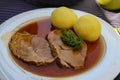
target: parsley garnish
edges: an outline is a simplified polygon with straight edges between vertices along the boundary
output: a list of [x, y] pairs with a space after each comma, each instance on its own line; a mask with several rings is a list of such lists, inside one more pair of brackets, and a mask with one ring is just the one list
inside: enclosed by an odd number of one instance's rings
[[77, 50], [81, 48], [82, 48], [82, 39], [83, 41], [82, 37], [79, 36], [77, 37], [72, 30], [68, 29], [70, 30], [66, 29], [62, 29], [61, 31], [62, 35], [61, 38], [62, 42], [68, 46], [72, 47], [74, 49], [72, 50]]

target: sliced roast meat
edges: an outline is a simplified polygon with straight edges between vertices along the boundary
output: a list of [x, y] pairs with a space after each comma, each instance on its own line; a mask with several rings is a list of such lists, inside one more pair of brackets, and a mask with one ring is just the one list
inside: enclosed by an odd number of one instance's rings
[[48, 43], [45, 39], [38, 37], [36, 36], [38, 35], [32, 35], [26, 32], [20, 33], [21, 32], [17, 32], [16, 34], [12, 36], [11, 42], [9, 43], [10, 49], [14, 55], [23, 60], [23, 61], [30, 62], [34, 63], [39, 66], [40, 65], [45, 65], [54, 61], [56, 59], [52, 56], [51, 51], [51, 50]]
[[68, 67], [72, 67], [76, 69], [78, 69], [84, 66], [86, 57], [87, 55], [87, 45], [83, 40], [82, 45], [82, 49], [76, 50], [76, 51], [71, 48], [72, 47], [67, 46], [61, 41], [61, 37], [62, 35], [60, 30], [54, 30], [48, 34], [48, 37], [47, 37], [53, 51], [53, 54], [56, 58], [57, 56], [57, 59], [62, 66]]

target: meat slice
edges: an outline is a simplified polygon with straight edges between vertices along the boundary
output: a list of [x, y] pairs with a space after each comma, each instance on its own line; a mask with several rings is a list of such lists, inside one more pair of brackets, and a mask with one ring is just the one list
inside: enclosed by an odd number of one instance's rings
[[52, 56], [51, 51], [51, 50], [48, 43], [45, 39], [35, 36], [37, 35], [32, 35], [26, 32], [20, 33], [21, 32], [17, 32], [16, 34], [12, 36], [11, 42], [9, 43], [10, 49], [14, 55], [23, 60], [24, 61], [28, 62], [32, 63], [30, 62], [34, 63], [39, 66], [40, 65], [45, 65], [54, 61], [56, 59]]
[[47, 37], [52, 49], [53, 49], [53, 54], [56, 58], [57, 57], [59, 63], [63, 66], [68, 67], [72, 67], [76, 69], [78, 69], [84, 66], [86, 56], [88, 55], [86, 55], [87, 51], [87, 45], [83, 40], [82, 45], [82, 49], [80, 49], [76, 51], [74, 50], [70, 47], [65, 45], [61, 40], [61, 35], [62, 35], [60, 30], [54, 30], [48, 34], [48, 37]]

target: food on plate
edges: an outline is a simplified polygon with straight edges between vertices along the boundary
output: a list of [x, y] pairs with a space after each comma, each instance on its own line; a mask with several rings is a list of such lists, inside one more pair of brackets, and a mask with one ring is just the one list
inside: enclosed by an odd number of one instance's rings
[[50, 44], [53, 51], [53, 55], [56, 57], [57, 57], [58, 60], [61, 65], [67, 67], [74, 67], [75, 69], [79, 69], [79, 68], [84, 66], [85, 60], [87, 53], [87, 45], [84, 41], [80, 42], [82, 43], [82, 48], [77, 50], [73, 50], [72, 47], [70, 47], [64, 44], [61, 39], [62, 34], [60, 30], [54, 30], [48, 34], [48, 40]]
[[51, 50], [50, 50], [48, 42], [43, 38], [39, 37], [35, 36], [37, 35], [32, 35], [26, 32], [20, 33], [21, 32], [17, 32], [14, 36], [13, 35], [10, 43], [10, 48], [14, 55], [15, 55], [19, 58], [27, 62], [35, 63], [35, 64], [39, 66], [40, 65], [45, 65], [49, 63], [52, 63], [55, 59], [51, 54]]
[[[63, 7], [61, 7], [54, 10], [53, 13], [57, 14], [62, 11], [64, 13], [60, 13], [60, 15], [62, 14], [63, 18], [59, 19], [62, 23], [59, 23], [63, 25], [62, 26], [58, 25], [57, 26], [52, 23], [51, 18], [54, 18], [52, 13], [50, 17], [40, 18], [40, 21], [38, 18], [27, 22], [22, 24], [19, 29], [11, 36], [11, 39], [9, 43], [9, 48], [11, 52], [11, 55], [15, 62], [19, 65], [26, 70], [39, 75], [41, 76], [58, 77], [64, 77], [76, 75], [86, 71], [90, 69], [98, 63], [102, 56], [104, 52], [104, 41], [101, 35], [100, 36], [101, 28], [99, 21], [94, 16], [90, 15], [84, 15], [80, 17], [76, 22], [75, 20], [76, 19], [75, 16], [76, 14], [72, 12], [69, 8]], [[72, 16], [68, 18], [70, 21], [65, 21], [67, 20], [65, 16], [66, 14], [70, 14], [74, 15], [74, 18]], [[66, 26], [66, 24], [70, 24], [71, 26]], [[71, 24], [71, 20], [74, 20], [72, 22], [72, 26]], [[54, 15], [56, 17], [58, 17], [58, 15]], [[64, 12], [65, 9], [65, 14]], [[70, 11], [71, 13], [68, 12]]]
[[[66, 29], [59, 29], [51, 25], [51, 21], [50, 18], [44, 18], [46, 19], [42, 19], [31, 22], [26, 23], [22, 25], [19, 25], [22, 27], [11, 37], [11, 41], [9, 43], [10, 50], [11, 52], [10, 54], [14, 61], [21, 67], [26, 70], [30, 72], [41, 76], [54, 77], [66, 77], [80, 74], [91, 69], [93, 67], [99, 62], [104, 52], [104, 41], [101, 35], [98, 40], [97, 40], [91, 43], [92, 42], [87, 42], [82, 39], [82, 47], [76, 50], [75, 51], [73, 47], [66, 44], [64, 43], [63, 45], [62, 36], [60, 37], [60, 35], [61, 34], [62, 35], [62, 30], [66, 32]], [[18, 57], [18, 55], [20, 56], [17, 51], [19, 51], [21, 45], [20, 44], [21, 41], [26, 41], [28, 42], [24, 44], [21, 46], [25, 46], [26, 48], [23, 48], [26, 50], [29, 45], [29, 49], [32, 46], [30, 42], [32, 38], [35, 38], [34, 41], [35, 46], [36, 44], [43, 48], [45, 51], [43, 51], [37, 54], [39, 54], [44, 55], [47, 51], [48, 47], [50, 49], [51, 53], [46, 55], [44, 56], [46, 57], [51, 56], [49, 59], [53, 61], [53, 62], [50, 63], [49, 61], [45, 63], [41, 62], [40, 64], [33, 62], [37, 65], [31, 64], [30, 60], [29, 62], [28, 62], [23, 59], [23, 61], [21, 57]], [[75, 33], [74, 31], [73, 29], [67, 29], [67, 36], [69, 32], [69, 31]], [[49, 37], [51, 39], [55, 38], [55, 39], [55, 40], [50, 42], [51, 41], [47, 38]], [[74, 33], [74, 38], [79, 37], [75, 34]], [[52, 45], [50, 45], [57, 42], [59, 44], [54, 44], [52, 48]], [[61, 33], [59, 34], [58, 35], [55, 33], [53, 32], [57, 32]], [[44, 59], [44, 57], [41, 58], [42, 57], [38, 55], [39, 58]], [[80, 62], [78, 66], [77, 58]], [[30, 54], [29, 56], [31, 55], [31, 51], [27, 54]], [[59, 51], [62, 51], [62, 54], [59, 53]], [[55, 51], [55, 50], [58, 50], [56, 54]], [[27, 56], [21, 56], [25, 58]], [[64, 50], [59, 50], [60, 48]], [[78, 40], [77, 40], [78, 43], [80, 41]], [[25, 45], [25, 44], [29, 44], [26, 46]], [[40, 46], [40, 45], [44, 45], [45, 46]], [[24, 54], [26, 54], [25, 52], [23, 51]], [[41, 38], [43, 39], [45, 40], [41, 40]], [[73, 39], [71, 39], [69, 40], [75, 40]], [[34, 60], [35, 61], [37, 58], [34, 59]], [[49, 46], [47, 46], [48, 44], [49, 43]], [[20, 37], [18, 37], [19, 34]], [[76, 59], [73, 59], [74, 57]], [[51, 38], [50, 35], [52, 36]], [[57, 38], [58, 36], [58, 39], [56, 39]], [[40, 37], [40, 42], [39, 40]], [[79, 60], [78, 58], [79, 55]], [[15, 35], [17, 34], [17, 36]], [[50, 34], [54, 34], [52, 35]], [[76, 42], [76, 40], [74, 41]], [[41, 49], [40, 47], [39, 49]], [[72, 56], [73, 58], [71, 58]], [[75, 64], [74, 62], [75, 60]], [[16, 39], [15, 37], [16, 36]], [[68, 37], [67, 38], [69, 39]], [[33, 42], [32, 43], [33, 45]], [[48, 52], [49, 53], [49, 50]], [[52, 57], [52, 60], [51, 58]]]
[[66, 7], [59, 7], [57, 8], [52, 12], [51, 17], [51, 23], [57, 28], [69, 28], [74, 27], [72, 26], [76, 23], [77, 17], [77, 15], [70, 9]]
[[81, 36], [84, 40], [89, 41], [95, 41], [100, 37], [101, 31], [101, 27], [100, 23], [96, 17], [90, 14], [86, 14], [88, 15], [84, 15], [80, 17], [74, 26], [74, 30], [78, 36]]

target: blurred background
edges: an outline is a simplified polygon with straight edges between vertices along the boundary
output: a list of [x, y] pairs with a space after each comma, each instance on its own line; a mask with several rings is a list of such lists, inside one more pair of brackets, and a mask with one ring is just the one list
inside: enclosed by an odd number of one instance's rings
[[[53, 7], [63, 6], [67, 6], [71, 8], [87, 12], [91, 13], [107, 21], [108, 21], [102, 12], [97, 5], [95, 1], [96, 0], [0, 0], [0, 23], [4, 22], [4, 21], [13, 16], [23, 12], [26, 11], [28, 11], [34, 9], [40, 8]], [[53, 2], [50, 2], [51, 1]]]

